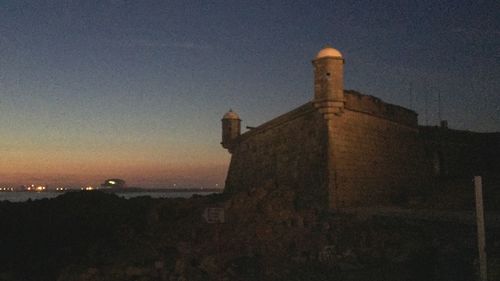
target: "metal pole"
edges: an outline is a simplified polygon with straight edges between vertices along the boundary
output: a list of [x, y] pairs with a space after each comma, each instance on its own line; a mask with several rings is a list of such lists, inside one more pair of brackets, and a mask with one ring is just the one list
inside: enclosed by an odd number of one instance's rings
[[428, 126], [428, 103], [427, 88], [426, 91], [424, 93], [424, 105], [425, 121], [425, 125]]
[[438, 91], [438, 114], [439, 122], [443, 121], [442, 120], [442, 110], [441, 95], [440, 91]]
[[409, 84], [409, 109], [413, 110], [413, 85], [411, 81]]
[[477, 230], [478, 239], [479, 261], [479, 272], [481, 281], [487, 281], [487, 262], [486, 247], [485, 230], [484, 209], [483, 205], [482, 182], [482, 176], [475, 176], [474, 179], [475, 190], [476, 208]]

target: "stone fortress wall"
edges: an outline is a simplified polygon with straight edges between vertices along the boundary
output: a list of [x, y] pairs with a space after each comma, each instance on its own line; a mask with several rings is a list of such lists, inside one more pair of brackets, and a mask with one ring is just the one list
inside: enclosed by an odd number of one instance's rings
[[[258, 188], [265, 184], [270, 184], [276, 186], [286, 186], [295, 190], [300, 196], [301, 200], [298, 204], [309, 204], [327, 207], [326, 157], [327, 133], [322, 115], [315, 109], [310, 102], [241, 135], [238, 139], [238, 143], [233, 151], [225, 186], [225, 192], [234, 192]], [[317, 198], [323, 198], [318, 203]]]
[[500, 133], [482, 133], [450, 129], [444, 124], [441, 126], [419, 126], [419, 137], [425, 148], [425, 154], [431, 164], [433, 176], [443, 179], [451, 178], [460, 179], [468, 179], [478, 175], [492, 179], [500, 179]]
[[[425, 161], [422, 157], [422, 147], [418, 141], [418, 129], [415, 123], [410, 124], [406, 112], [401, 112], [403, 119], [398, 121], [397, 115], [383, 116], [387, 112], [383, 111], [363, 112], [346, 109], [341, 116], [335, 116], [330, 124], [330, 137], [333, 143], [333, 159], [335, 174], [335, 184], [337, 191], [332, 199], [337, 207], [377, 205], [388, 205], [401, 198], [403, 190], [413, 190], [422, 184], [428, 172], [424, 165]], [[382, 109], [391, 108], [391, 105], [378, 102]]]
[[332, 200], [340, 207], [380, 204], [390, 204], [401, 198], [403, 190], [412, 190], [423, 184], [428, 172], [422, 156], [423, 149], [418, 140], [417, 114], [410, 110], [394, 105], [386, 103], [375, 97], [363, 95], [353, 91], [345, 91], [346, 102], [343, 114], [335, 116], [330, 124], [330, 137], [333, 143], [333, 160], [336, 178], [335, 183], [337, 191]]
[[343, 89], [342, 58], [340, 52], [331, 48], [324, 48], [313, 61], [315, 68], [315, 95], [313, 101], [248, 131], [242, 134], [238, 132], [227, 138], [228, 132], [234, 133], [234, 127], [239, 130], [241, 121], [238, 115], [223, 119], [223, 144], [232, 154], [226, 182], [225, 192], [235, 192], [254, 189], [266, 184], [291, 188], [298, 194], [298, 205], [338, 208], [378, 205], [389, 205], [407, 200], [421, 188], [446, 175], [462, 175], [486, 171], [490, 174], [500, 175], [499, 158], [489, 157], [489, 163], [478, 164], [487, 155], [500, 156], [500, 134], [485, 134], [438, 129], [418, 126], [416, 112], [399, 106], [386, 103], [375, 97]]
[[362, 94], [356, 91], [350, 90], [344, 90], [345, 108], [349, 110], [370, 115], [376, 117], [392, 121], [410, 127], [417, 127], [418, 123], [417, 118], [417, 113], [413, 111], [400, 106], [395, 105], [383, 102], [382, 100], [376, 97]]

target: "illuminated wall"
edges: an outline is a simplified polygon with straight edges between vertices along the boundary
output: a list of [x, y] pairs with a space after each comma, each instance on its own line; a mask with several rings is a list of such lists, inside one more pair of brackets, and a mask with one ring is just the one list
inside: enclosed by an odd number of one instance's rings
[[[346, 104], [343, 112], [327, 122], [323, 116], [310, 102], [241, 135], [233, 152], [226, 182], [226, 192], [234, 192], [255, 188], [270, 182], [277, 186], [286, 186], [296, 191], [301, 201], [311, 205], [326, 205], [344, 207], [375, 204], [388, 204], [397, 199], [402, 189], [417, 186], [429, 171], [425, 167], [422, 146], [418, 139], [418, 131], [415, 112], [384, 103], [378, 99], [351, 92], [346, 92]], [[333, 145], [330, 151], [328, 145]]]
[[342, 207], [376, 205], [388, 205], [407, 200], [406, 193], [422, 186], [430, 172], [423, 151], [423, 144], [419, 141], [416, 114], [409, 110], [385, 103], [376, 98], [355, 93], [356, 94], [346, 94], [346, 105], [343, 114], [334, 116], [329, 123], [329, 131], [333, 146], [332, 158], [334, 173], [334, 182], [330, 193], [332, 206]]

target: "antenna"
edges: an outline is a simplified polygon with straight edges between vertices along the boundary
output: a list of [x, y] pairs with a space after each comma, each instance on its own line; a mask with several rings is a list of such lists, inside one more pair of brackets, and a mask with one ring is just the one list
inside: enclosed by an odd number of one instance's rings
[[424, 109], [425, 119], [425, 125], [428, 126], [428, 95], [427, 91], [424, 91], [424, 105], [425, 111]]
[[409, 108], [412, 109], [413, 109], [413, 84], [411, 81], [409, 84]]
[[440, 91], [438, 91], [438, 116], [440, 123], [443, 119], [442, 118], [442, 110], [441, 95]]

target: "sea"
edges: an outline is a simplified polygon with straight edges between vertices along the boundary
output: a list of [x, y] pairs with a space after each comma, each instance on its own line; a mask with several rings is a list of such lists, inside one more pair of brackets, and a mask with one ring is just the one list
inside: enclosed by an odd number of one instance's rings
[[[119, 192], [113, 193], [122, 198], [128, 199], [136, 197], [148, 196], [152, 198], [189, 198], [195, 195], [209, 195], [217, 192], [202, 192], [204, 191], [195, 192], [185, 191], [187, 192], [169, 191], [156, 191], [152, 192], [148, 191], [143, 192], [139, 191], [140, 192]], [[44, 192], [0, 192], [0, 201], [21, 202], [25, 202], [29, 200], [34, 200], [47, 199], [54, 198], [61, 195], [66, 192], [46, 191]], [[67, 191], [70, 192], [81, 192], [79, 191]], [[88, 191], [81, 191], [84, 192], [90, 192]]]

